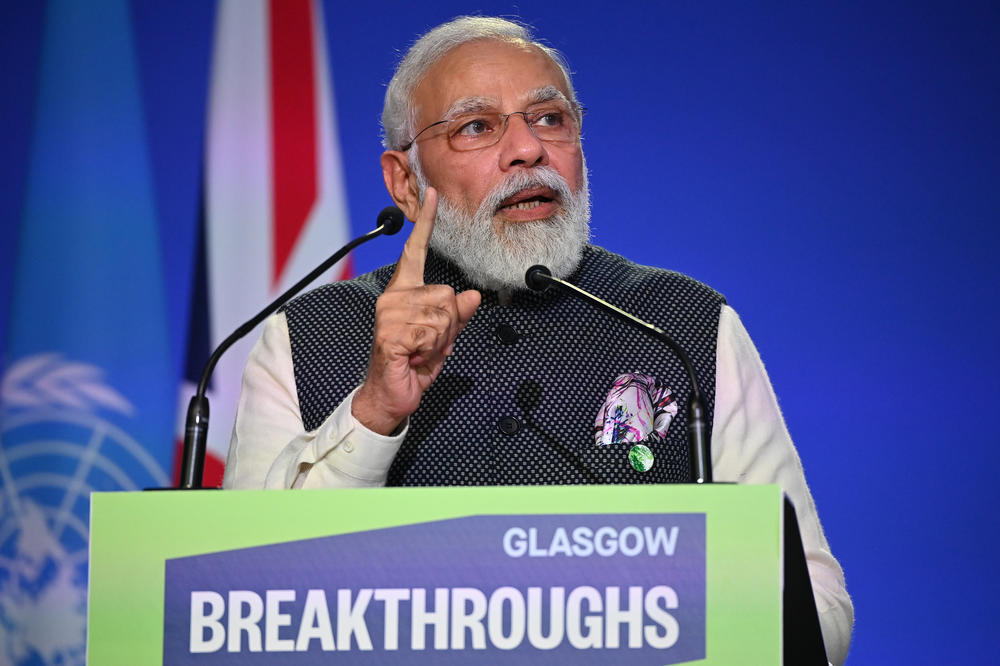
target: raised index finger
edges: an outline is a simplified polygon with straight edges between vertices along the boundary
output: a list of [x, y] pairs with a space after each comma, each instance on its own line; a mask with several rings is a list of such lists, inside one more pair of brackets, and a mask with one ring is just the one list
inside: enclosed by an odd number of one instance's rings
[[438, 194], [434, 188], [428, 186], [414, 226], [406, 242], [392, 278], [388, 287], [415, 287], [424, 285], [424, 270], [427, 251], [434, 224], [438, 200]]

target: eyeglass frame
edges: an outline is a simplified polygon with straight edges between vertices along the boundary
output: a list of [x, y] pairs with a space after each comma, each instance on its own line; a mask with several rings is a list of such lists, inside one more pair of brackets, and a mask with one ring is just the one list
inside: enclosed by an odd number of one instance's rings
[[[496, 144], [502, 139], [509, 125], [509, 118], [514, 115], [521, 115], [533, 135], [543, 141], [549, 141], [538, 136], [533, 125], [527, 118], [528, 110], [524, 110], [507, 113], [498, 113], [503, 123], [503, 129], [499, 134], [495, 142], [470, 150], [477, 150], [486, 148]], [[428, 130], [439, 125], [453, 122], [464, 114], [460, 114], [456, 117], [446, 118], [432, 123], [415, 134], [412, 139], [399, 149], [402, 153], [408, 151], [422, 134]], [[576, 101], [568, 102], [570, 112], [573, 113], [579, 126], [578, 134], [582, 132], [582, 119], [586, 109]]]

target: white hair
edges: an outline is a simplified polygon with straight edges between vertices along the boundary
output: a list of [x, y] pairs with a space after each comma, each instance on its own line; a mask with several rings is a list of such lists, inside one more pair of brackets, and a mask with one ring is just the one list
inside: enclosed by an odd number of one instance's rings
[[559, 67], [565, 78], [571, 104], [574, 108], [579, 109], [573, 85], [565, 59], [560, 52], [537, 41], [527, 26], [505, 19], [494, 17], [463, 16], [438, 26], [421, 36], [413, 45], [400, 62], [387, 88], [382, 115], [383, 145], [386, 149], [399, 150], [411, 140], [415, 132], [416, 110], [412, 103], [413, 92], [429, 69], [438, 61], [455, 48], [466, 43], [478, 40], [490, 40], [525, 43], [540, 49]]

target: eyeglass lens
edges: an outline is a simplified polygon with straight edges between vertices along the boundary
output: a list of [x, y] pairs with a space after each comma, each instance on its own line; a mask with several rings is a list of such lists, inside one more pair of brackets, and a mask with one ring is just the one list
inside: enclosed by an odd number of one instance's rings
[[447, 132], [449, 141], [455, 150], [473, 150], [486, 147], [497, 143], [505, 132], [513, 116], [521, 116], [540, 140], [553, 142], [568, 141], [575, 141], [579, 134], [578, 124], [572, 111], [564, 105], [553, 104], [524, 111], [507, 114], [496, 112], [479, 112], [463, 114], [447, 122]]

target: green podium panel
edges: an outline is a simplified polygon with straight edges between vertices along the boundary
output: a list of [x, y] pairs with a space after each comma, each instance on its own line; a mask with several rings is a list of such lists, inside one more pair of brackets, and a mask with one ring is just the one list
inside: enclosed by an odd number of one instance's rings
[[97, 493], [92, 496], [88, 657], [89, 664], [303, 664], [340, 662], [355, 664], [611, 664], [780, 664], [782, 657], [782, 494], [778, 486], [621, 486], [406, 488], [350, 490]]

